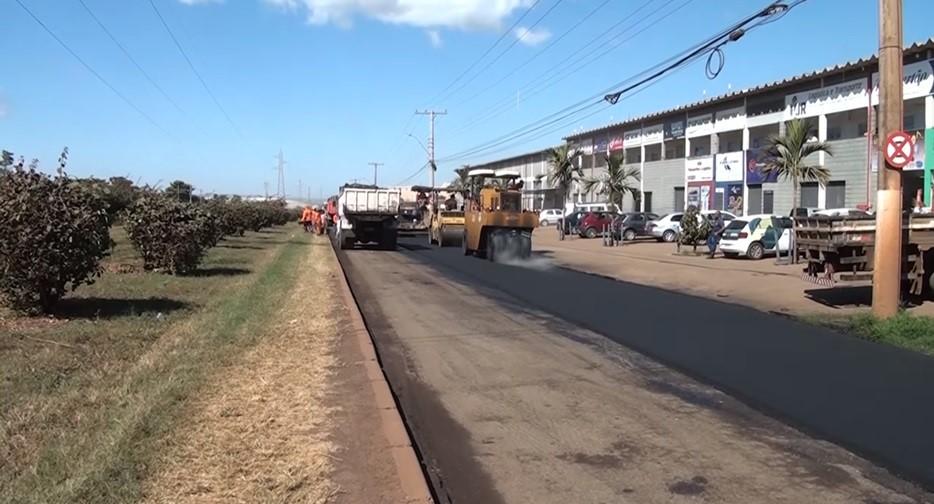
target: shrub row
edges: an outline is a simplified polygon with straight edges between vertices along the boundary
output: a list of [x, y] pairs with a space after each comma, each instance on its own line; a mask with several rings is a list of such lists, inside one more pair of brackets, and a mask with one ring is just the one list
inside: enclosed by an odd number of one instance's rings
[[113, 245], [110, 236], [110, 226], [115, 219], [122, 220], [132, 244], [142, 257], [145, 269], [174, 274], [188, 274], [197, 268], [206, 251], [227, 236], [241, 236], [248, 230], [257, 231], [270, 226], [283, 224], [299, 218], [280, 201], [249, 202], [238, 199], [218, 198], [190, 203], [165, 192], [148, 189], [126, 188], [117, 196], [111, 189], [112, 183], [90, 179], [75, 179], [64, 175], [64, 153], [58, 175], [50, 176], [22, 164], [0, 166], [0, 297], [5, 304], [19, 311], [32, 314], [50, 311], [63, 296], [83, 284], [90, 284], [102, 274], [101, 260], [108, 255]]

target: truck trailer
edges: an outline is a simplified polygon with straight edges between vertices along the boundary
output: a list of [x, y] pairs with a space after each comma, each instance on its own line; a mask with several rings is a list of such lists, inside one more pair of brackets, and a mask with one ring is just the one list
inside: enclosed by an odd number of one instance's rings
[[352, 249], [357, 244], [374, 244], [381, 249], [392, 250], [396, 248], [399, 219], [399, 210], [402, 191], [395, 189], [383, 189], [374, 185], [348, 184], [342, 187], [337, 201], [339, 221], [334, 235], [340, 249]]

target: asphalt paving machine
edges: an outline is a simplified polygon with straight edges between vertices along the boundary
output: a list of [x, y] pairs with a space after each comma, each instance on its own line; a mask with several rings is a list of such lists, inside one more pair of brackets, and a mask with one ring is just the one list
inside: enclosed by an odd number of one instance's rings
[[468, 181], [469, 189], [465, 199], [464, 226], [462, 247], [465, 255], [476, 255], [495, 262], [530, 258], [532, 230], [538, 225], [538, 217], [536, 213], [523, 211], [521, 207], [521, 186], [519, 171], [503, 169], [498, 170], [478, 168], [468, 171]]

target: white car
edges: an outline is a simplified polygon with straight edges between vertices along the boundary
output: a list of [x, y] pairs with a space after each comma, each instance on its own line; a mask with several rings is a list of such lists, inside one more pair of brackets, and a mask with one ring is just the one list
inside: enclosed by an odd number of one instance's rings
[[559, 221], [563, 217], [564, 213], [562, 209], [545, 209], [540, 212], [539, 217], [539, 222], [540, 226], [548, 226]]
[[[674, 242], [680, 232], [680, 223], [683, 216], [683, 212], [678, 212], [667, 214], [658, 219], [649, 222], [647, 226], [647, 232], [659, 241]], [[725, 226], [727, 226], [737, 217], [729, 212], [721, 211]], [[716, 210], [708, 210], [699, 214], [710, 219]]]
[[790, 249], [791, 235], [793, 231], [793, 222], [791, 218], [767, 214], [756, 214], [735, 219], [726, 227], [721, 237], [719, 244], [720, 251], [727, 257], [744, 257], [757, 260], [762, 258], [766, 255], [786, 252]]

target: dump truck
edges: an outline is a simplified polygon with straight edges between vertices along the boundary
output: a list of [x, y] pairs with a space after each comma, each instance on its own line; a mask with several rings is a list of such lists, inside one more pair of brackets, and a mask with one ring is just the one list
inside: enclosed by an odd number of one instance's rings
[[381, 249], [392, 250], [396, 249], [401, 191], [394, 189], [384, 189], [374, 185], [346, 184], [341, 189], [337, 204], [339, 220], [335, 234], [335, 239], [341, 249], [352, 249], [357, 244], [374, 244]]
[[538, 225], [538, 214], [524, 211], [521, 207], [521, 183], [517, 182], [521, 175], [515, 170], [472, 169], [468, 173], [468, 181], [470, 188], [465, 202], [464, 227], [462, 246], [465, 255], [476, 255], [495, 262], [504, 260], [528, 258], [531, 254], [531, 242], [532, 232]]
[[[842, 282], [859, 282], [870, 283], [872, 279], [876, 222], [874, 216], [813, 216], [797, 219], [795, 225], [795, 248], [798, 255], [806, 260], [803, 276], [806, 280], [827, 287], [832, 287]], [[902, 235], [902, 290], [907, 294], [921, 296], [934, 291], [934, 214], [905, 214], [903, 218]]]

